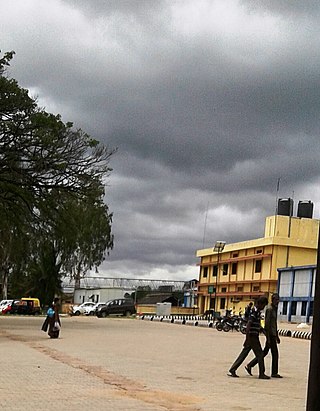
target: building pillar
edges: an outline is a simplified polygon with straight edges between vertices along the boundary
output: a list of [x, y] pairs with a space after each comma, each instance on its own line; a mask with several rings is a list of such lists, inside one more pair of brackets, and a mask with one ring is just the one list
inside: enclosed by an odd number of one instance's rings
[[310, 361], [308, 383], [307, 401], [306, 408], [307, 411], [319, 411], [319, 397], [320, 375], [320, 232], [318, 236], [317, 269], [316, 272], [315, 289], [314, 304], [313, 317], [312, 334], [310, 356]]

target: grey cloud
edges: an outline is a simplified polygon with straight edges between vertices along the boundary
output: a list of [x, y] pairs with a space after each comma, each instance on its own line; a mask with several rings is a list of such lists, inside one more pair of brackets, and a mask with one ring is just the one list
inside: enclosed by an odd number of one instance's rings
[[137, 16], [137, 17], [142, 16], [142, 17], [152, 12], [156, 12], [164, 8], [167, 2], [163, 0], [154, 1], [144, 0], [93, 0], [89, 1], [83, 0], [62, 0], [67, 4], [71, 5], [76, 9], [81, 9], [91, 14], [96, 17], [115, 14], [119, 14]]
[[[24, 30], [24, 20], [7, 26], [6, 43], [17, 50], [11, 72], [27, 87], [31, 87], [39, 93], [39, 101], [55, 107], [63, 116], [119, 152], [111, 160], [114, 170], [108, 182], [106, 200], [114, 214], [115, 248], [108, 259], [111, 269], [145, 273], [163, 267], [172, 274], [175, 267], [195, 264], [195, 250], [202, 247], [205, 214], [207, 218], [205, 241], [207, 245], [221, 238], [227, 241], [238, 241], [263, 235], [264, 217], [274, 213], [277, 181], [281, 176], [281, 196], [306, 196], [312, 200], [320, 173], [317, 156], [320, 146], [318, 135], [320, 100], [318, 2], [250, 1], [230, 2], [233, 12], [243, 13], [239, 33], [226, 19], [225, 30], [218, 25], [217, 16], [206, 29], [200, 25], [193, 31], [179, 28], [172, 11], [196, 2], [138, 1], [67, 1], [54, 3], [57, 7], [63, 5], [68, 23], [79, 22], [79, 30], [60, 32], [58, 20], [50, 21], [49, 29], [36, 30], [31, 26]], [[261, 24], [247, 29], [254, 17]], [[207, 6], [224, 5], [223, 1], [209, 2]]]
[[297, 17], [304, 17], [313, 18], [315, 14], [319, 14], [320, 10], [319, 2], [316, 0], [306, 0], [302, 2], [298, 0], [286, 1], [288, 0], [270, 0], [266, 1], [262, 0], [241, 0], [241, 3], [253, 11], [265, 12], [270, 13], [278, 14], [282, 15], [287, 18], [290, 16]]

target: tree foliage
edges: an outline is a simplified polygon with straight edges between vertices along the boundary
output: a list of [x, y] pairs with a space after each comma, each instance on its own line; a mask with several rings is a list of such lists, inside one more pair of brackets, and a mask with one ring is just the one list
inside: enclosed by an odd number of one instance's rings
[[[59, 278], [62, 274], [73, 275], [83, 273], [104, 261], [106, 250], [113, 248], [113, 237], [111, 231], [112, 215], [104, 201], [104, 181], [111, 171], [109, 160], [114, 151], [101, 144], [80, 129], [74, 129], [72, 123], [64, 123], [59, 115], [52, 114], [39, 107], [36, 100], [28, 95], [28, 91], [19, 86], [16, 80], [7, 76], [7, 69], [15, 52], [7, 52], [0, 60], [0, 250], [2, 282], [3, 287], [9, 275], [12, 280], [19, 278], [20, 284], [25, 284], [26, 292], [35, 293], [37, 284], [45, 295], [49, 283], [55, 293], [59, 287]], [[29, 249], [27, 253], [22, 252], [21, 238], [25, 240], [23, 246]]]

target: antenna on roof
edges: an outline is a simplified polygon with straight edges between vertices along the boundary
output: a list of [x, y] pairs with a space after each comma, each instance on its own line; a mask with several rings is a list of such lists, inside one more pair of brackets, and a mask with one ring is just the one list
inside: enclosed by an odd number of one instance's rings
[[204, 248], [205, 241], [206, 231], [207, 220], [208, 212], [209, 205], [209, 201], [208, 201], [206, 210], [205, 219], [204, 225], [203, 240], [202, 248]]
[[276, 204], [275, 215], [279, 214], [278, 213], [278, 201], [279, 197], [280, 183], [281, 178], [279, 177], [277, 181], [276, 196]]

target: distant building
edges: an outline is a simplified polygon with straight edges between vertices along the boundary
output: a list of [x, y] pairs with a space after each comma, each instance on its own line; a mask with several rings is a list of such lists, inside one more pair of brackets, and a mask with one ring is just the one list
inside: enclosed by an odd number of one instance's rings
[[262, 295], [269, 295], [277, 290], [278, 278], [278, 267], [285, 267], [311, 265], [316, 264], [319, 226], [319, 220], [311, 218], [312, 212], [304, 213], [305, 209], [301, 208], [298, 212], [298, 217], [292, 217], [292, 200], [289, 202], [288, 215], [278, 215], [267, 217], [265, 224], [265, 233], [263, 238], [245, 241], [226, 245], [221, 253], [213, 252], [213, 248], [197, 250], [197, 257], [200, 257], [200, 267], [198, 289], [198, 300], [199, 312], [203, 313], [216, 307], [216, 311], [222, 311], [226, 309], [233, 309], [236, 313], [240, 310], [244, 311], [246, 305], [251, 301]]
[[192, 280], [185, 283], [183, 288], [184, 294], [184, 307], [192, 307], [190, 308], [197, 306], [197, 296], [198, 286], [198, 282], [197, 278]]
[[112, 287], [104, 288], [79, 288], [74, 291], [74, 304], [80, 304], [84, 302], [88, 302], [91, 301], [96, 303], [99, 302], [106, 302], [113, 299], [123, 298], [128, 295], [130, 295], [135, 292], [133, 289], [118, 287]]
[[284, 321], [302, 323], [308, 323], [312, 322], [313, 316], [313, 308], [315, 289], [316, 265], [311, 265], [307, 266], [303, 266], [283, 268], [278, 269], [279, 276], [278, 283], [278, 291], [280, 298], [278, 309], [278, 319]]
[[158, 303], [171, 303], [172, 306], [177, 306], [181, 305], [180, 301], [171, 293], [159, 292], [155, 292], [149, 294], [143, 298], [139, 300], [139, 305], [148, 305], [152, 304], [154, 305]]
[[[74, 299], [74, 304], [79, 304], [86, 301], [99, 302], [105, 302], [114, 299], [132, 297], [136, 303], [136, 300], [140, 302], [142, 298], [151, 294], [155, 297], [156, 302], [162, 302], [162, 297], [167, 298], [172, 297], [172, 305], [182, 306], [184, 302], [184, 294], [185, 286], [190, 282], [169, 280], [153, 280], [141, 279], [119, 278], [97, 277], [92, 277], [88, 276], [83, 278], [81, 281], [80, 288], [73, 289]], [[159, 301], [157, 299], [159, 296]]]

